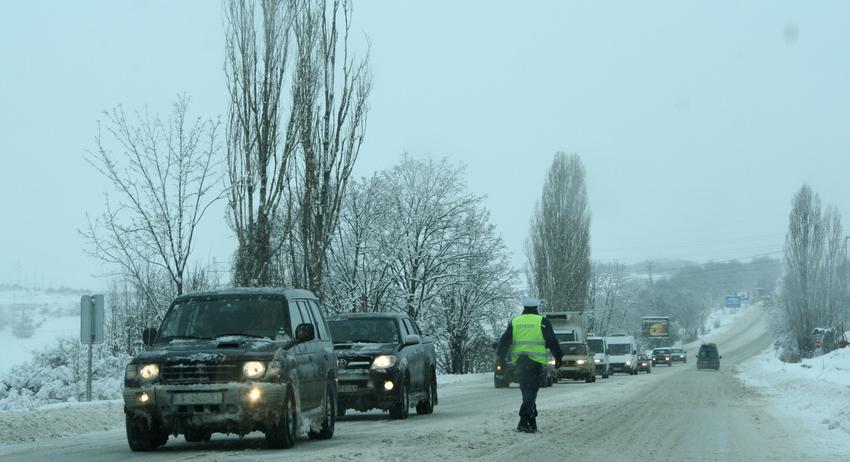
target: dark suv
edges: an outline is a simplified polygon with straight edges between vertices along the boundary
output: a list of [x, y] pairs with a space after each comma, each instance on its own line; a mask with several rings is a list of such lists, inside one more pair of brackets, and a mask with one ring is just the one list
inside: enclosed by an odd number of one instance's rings
[[175, 299], [166, 313], [159, 330], [147, 328], [143, 339], [150, 349], [136, 356], [126, 368], [123, 394], [128, 444], [133, 451], [151, 450], [166, 443], [169, 434], [183, 434], [188, 442], [208, 441], [214, 432], [244, 435], [253, 431], [264, 431], [268, 446], [275, 448], [288, 448], [293, 446], [298, 435], [305, 430], [312, 439], [327, 439], [333, 437], [336, 415], [336, 361], [329, 331], [316, 297], [309, 291], [293, 289], [232, 289], [184, 295]]
[[416, 323], [405, 314], [393, 313], [357, 313], [342, 315], [329, 322], [338, 360], [339, 382], [339, 400], [338, 415], [342, 417], [348, 408], [363, 411], [376, 408], [390, 411], [391, 418], [400, 419], [408, 418], [410, 407], [415, 407], [418, 414], [432, 414], [437, 403], [436, 358], [433, 341], [422, 333]]
[[714, 343], [706, 343], [701, 345], [697, 356], [697, 370], [706, 369], [710, 369], [719, 370], [720, 364], [720, 360], [722, 357], [719, 353], [717, 347]]

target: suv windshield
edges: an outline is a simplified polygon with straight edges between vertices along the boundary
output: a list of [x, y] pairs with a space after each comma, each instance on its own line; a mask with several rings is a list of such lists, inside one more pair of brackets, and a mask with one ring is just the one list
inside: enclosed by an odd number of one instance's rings
[[379, 343], [384, 344], [395, 343], [399, 343], [399, 335], [397, 323], [393, 319], [387, 318], [372, 318], [370, 319], [350, 319], [334, 320], [328, 322], [333, 340], [334, 344], [349, 343]]
[[587, 356], [587, 351], [585, 345], [581, 344], [560, 344], [564, 355], [574, 355]]
[[587, 340], [587, 344], [591, 352], [596, 353], [604, 353], [603, 342], [601, 339], [589, 339], [591, 340]]
[[653, 351], [653, 355], [665, 355], [669, 354], [669, 350], [665, 349], [657, 349]]
[[161, 344], [176, 339], [211, 339], [227, 335], [240, 335], [273, 338], [277, 333], [282, 331], [291, 336], [282, 299], [244, 298], [229, 298], [227, 299], [192, 299], [173, 305], [164, 318], [156, 343]]

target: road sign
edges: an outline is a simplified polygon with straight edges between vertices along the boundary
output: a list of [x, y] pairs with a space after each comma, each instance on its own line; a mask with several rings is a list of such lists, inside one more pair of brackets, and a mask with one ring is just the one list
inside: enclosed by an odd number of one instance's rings
[[91, 296], [87, 295], [81, 297], [81, 344], [99, 344], [104, 342], [104, 295], [97, 295]]
[[728, 296], [726, 297], [725, 298], [725, 306], [728, 308], [740, 308], [742, 303], [742, 301], [740, 297], [736, 296]]
[[93, 344], [98, 344], [103, 343], [104, 339], [103, 326], [104, 328], [104, 295], [85, 295], [81, 297], [81, 344], [88, 344], [88, 358], [86, 388], [86, 397], [87, 401], [91, 401], [92, 397], [92, 353]]

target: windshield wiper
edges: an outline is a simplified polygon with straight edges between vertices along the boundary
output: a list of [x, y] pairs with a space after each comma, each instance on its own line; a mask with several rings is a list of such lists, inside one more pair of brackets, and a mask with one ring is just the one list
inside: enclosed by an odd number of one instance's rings
[[352, 339], [348, 342], [351, 343], [382, 343], [384, 342], [379, 342], [369, 339]]
[[182, 340], [188, 339], [189, 340], [209, 340], [212, 338], [210, 337], [193, 336], [187, 335], [177, 335], [173, 336], [169, 336], [163, 337], [157, 340], [163, 341]]
[[224, 334], [216, 335], [215, 339], [228, 336], [239, 336], [255, 338], [260, 338], [267, 339], [271, 337], [266, 336], [253, 334], [243, 333], [226, 333]]

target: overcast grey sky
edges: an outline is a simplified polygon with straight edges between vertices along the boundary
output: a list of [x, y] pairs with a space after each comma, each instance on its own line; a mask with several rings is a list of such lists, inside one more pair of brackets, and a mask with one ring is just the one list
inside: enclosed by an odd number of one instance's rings
[[[594, 258], [632, 262], [652, 257], [725, 260], [781, 251], [792, 194], [804, 183], [810, 183], [826, 203], [835, 204], [847, 221], [850, 214], [850, 2], [535, 2], [427, 2], [358, 1], [354, 8], [358, 47], [369, 37], [375, 82], [365, 146], [356, 171], [361, 176], [392, 166], [404, 150], [418, 156], [447, 157], [466, 164], [470, 189], [486, 196], [493, 219], [520, 266], [530, 214], [553, 154], [559, 150], [580, 153], [587, 169]], [[227, 105], [223, 70], [223, 14], [218, 1], [76, 1], [5, 2], [0, 28], [0, 281], [100, 288], [102, 266], [83, 252], [84, 243], [76, 230], [84, 226], [86, 213], [99, 214], [108, 185], [84, 161], [85, 150], [92, 148], [99, 112], [119, 104], [165, 113], [180, 91], [191, 95], [196, 115], [223, 116]], [[206, 217], [196, 257], [226, 261], [235, 246], [221, 205]]]

